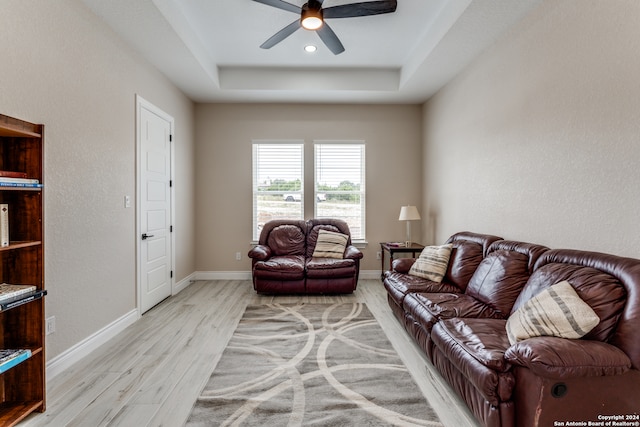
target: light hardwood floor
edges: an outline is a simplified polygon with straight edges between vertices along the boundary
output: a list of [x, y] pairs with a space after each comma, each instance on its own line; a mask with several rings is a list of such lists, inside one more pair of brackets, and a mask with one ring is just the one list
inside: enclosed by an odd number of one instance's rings
[[275, 302], [284, 303], [296, 302], [329, 303], [344, 301], [357, 301], [366, 303], [410, 371], [422, 391], [447, 427], [475, 427], [479, 425], [462, 402], [441, 378], [397, 321], [387, 304], [384, 287], [379, 280], [361, 280], [355, 294], [340, 296], [309, 296], [289, 297], [256, 295], [249, 281], [197, 281], [177, 295], [164, 301], [142, 316], [140, 320], [81, 361], [49, 381], [47, 388], [47, 412], [28, 417], [20, 426], [80, 426], [84, 427], [111, 426], [162, 426], [171, 427], [183, 425], [196, 398], [210, 376], [247, 305]]

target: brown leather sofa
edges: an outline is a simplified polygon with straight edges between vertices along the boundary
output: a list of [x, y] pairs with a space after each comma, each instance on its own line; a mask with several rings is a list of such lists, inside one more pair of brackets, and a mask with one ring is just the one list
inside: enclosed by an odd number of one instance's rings
[[416, 259], [410, 258], [399, 258], [394, 260], [392, 270], [385, 272], [384, 283], [388, 293], [388, 302], [394, 314], [408, 328], [412, 325], [413, 319], [407, 317], [403, 307], [404, 298], [408, 294], [415, 292], [463, 292], [476, 269], [485, 256], [490, 245], [494, 242], [502, 239], [501, 237], [469, 232], [459, 232], [450, 237], [445, 243], [452, 244], [452, 251], [448, 267], [442, 283], [436, 283], [423, 278], [406, 274]]
[[[384, 285], [388, 292], [389, 304], [408, 332], [425, 352], [428, 358], [460, 396], [483, 425], [494, 427], [551, 426], [569, 422], [579, 425], [616, 420], [640, 421], [640, 325], [640, 260], [577, 250], [551, 250], [539, 245], [501, 240], [471, 233], [479, 247], [492, 240], [479, 263], [476, 256], [468, 259], [475, 271], [461, 287], [446, 276], [441, 289], [435, 283], [427, 281], [417, 290], [417, 278], [406, 274], [413, 259], [394, 259], [393, 270], [385, 273]], [[597, 326], [579, 340], [544, 336], [529, 338], [511, 345], [505, 328], [509, 316], [542, 291], [564, 280], [568, 281], [581, 299], [589, 305], [601, 320]], [[465, 262], [452, 253], [449, 269], [460, 271]]]
[[[349, 228], [344, 220], [328, 218], [327, 219], [295, 220], [276, 220], [267, 222], [262, 229], [258, 244], [249, 251], [248, 255], [252, 260], [252, 274], [254, 289], [259, 293], [271, 294], [340, 293], [351, 293], [356, 290], [359, 273], [360, 260], [363, 256], [362, 252], [352, 245]], [[342, 258], [313, 257], [320, 230], [324, 230], [342, 234], [348, 237]]]

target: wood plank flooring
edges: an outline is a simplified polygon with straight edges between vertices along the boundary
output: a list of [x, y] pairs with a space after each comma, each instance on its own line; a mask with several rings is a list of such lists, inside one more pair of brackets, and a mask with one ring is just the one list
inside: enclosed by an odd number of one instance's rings
[[304, 302], [320, 303], [349, 302], [357, 301], [366, 303], [410, 371], [419, 387], [447, 427], [475, 427], [479, 425], [458, 397], [441, 378], [393, 315], [387, 304], [384, 287], [379, 280], [361, 280], [355, 294], [340, 296], [263, 296], [255, 294], [249, 281], [197, 281], [178, 294], [164, 301], [145, 314], [140, 320], [81, 361], [49, 381], [47, 385], [47, 411], [42, 414], [33, 414], [20, 424], [21, 427], [57, 426], [133, 426], [183, 426], [197, 397], [219, 360], [247, 305], [275, 302], [283, 303]]

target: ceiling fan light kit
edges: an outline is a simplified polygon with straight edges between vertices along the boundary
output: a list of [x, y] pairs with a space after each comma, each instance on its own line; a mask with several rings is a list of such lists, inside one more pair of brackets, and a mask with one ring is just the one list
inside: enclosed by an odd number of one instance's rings
[[314, 2], [310, 1], [304, 5], [303, 5], [301, 13], [301, 20], [300, 22], [302, 27], [308, 30], [316, 30], [320, 28], [323, 24], [323, 18], [322, 14], [321, 5], [316, 1]]
[[259, 47], [269, 49], [284, 40], [301, 27], [311, 31], [315, 31], [326, 46], [336, 55], [342, 53], [345, 49], [337, 36], [324, 19], [359, 17], [391, 13], [395, 12], [397, 5], [397, 0], [383, 0], [362, 2], [323, 8], [323, 0], [310, 0], [301, 7], [295, 5], [282, 0], [253, 0], [253, 1], [294, 13], [300, 14], [300, 18], [285, 27], [271, 37]]

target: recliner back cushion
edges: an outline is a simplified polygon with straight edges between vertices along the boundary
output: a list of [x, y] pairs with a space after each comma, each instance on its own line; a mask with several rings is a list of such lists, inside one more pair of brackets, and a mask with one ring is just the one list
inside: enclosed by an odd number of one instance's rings
[[294, 255], [305, 255], [305, 236], [302, 230], [298, 227], [294, 225], [281, 225], [271, 230], [266, 242], [276, 256]]
[[514, 312], [534, 296], [552, 285], [566, 280], [572, 285], [579, 297], [591, 307], [600, 319], [600, 323], [583, 338], [607, 342], [615, 331], [619, 319], [625, 306], [627, 298], [626, 290], [616, 277], [595, 268], [579, 265], [560, 263], [549, 263], [539, 268], [532, 274], [515, 303], [512, 310]]
[[452, 283], [463, 291], [465, 290], [470, 279], [483, 258], [483, 246], [474, 242], [454, 241], [447, 271], [443, 282]]
[[529, 277], [529, 257], [516, 251], [498, 250], [489, 254], [480, 262], [467, 287], [465, 293], [486, 304], [503, 314], [506, 319], [511, 312], [513, 305]]
[[312, 258], [318, 239], [318, 235], [320, 230], [324, 230], [336, 233], [342, 233], [336, 226], [328, 224], [318, 224], [310, 228], [308, 232], [306, 246], [306, 258]]

